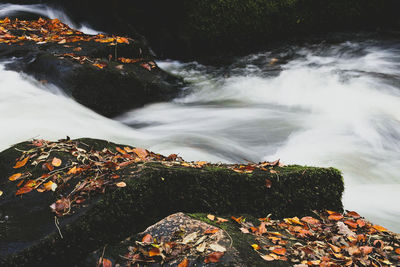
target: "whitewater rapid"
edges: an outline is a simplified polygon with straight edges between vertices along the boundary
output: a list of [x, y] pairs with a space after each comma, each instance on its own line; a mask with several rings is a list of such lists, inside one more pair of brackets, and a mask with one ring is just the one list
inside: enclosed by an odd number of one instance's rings
[[[288, 45], [277, 49], [240, 58], [229, 65], [221, 67], [204, 66], [195, 62], [183, 63], [172, 61], [157, 62], [166, 70], [181, 76], [193, 85], [184, 89], [184, 96], [167, 103], [155, 103], [140, 109], [133, 110], [113, 119], [103, 117], [77, 103], [63, 94], [61, 90], [51, 85], [40, 83], [25, 75], [5, 70], [5, 63], [0, 63], [0, 149], [4, 149], [15, 143], [34, 138], [50, 139], [87, 137], [98, 138], [143, 147], [164, 154], [176, 153], [188, 160], [206, 160], [214, 162], [256, 162], [280, 158], [285, 164], [302, 164], [312, 166], [332, 166], [342, 170], [346, 189], [343, 201], [346, 209], [355, 210], [373, 221], [400, 233], [400, 193], [400, 38], [386, 39], [353, 38], [336, 44], [320, 43], [308, 45]], [[0, 4], [0, 17], [18, 11], [28, 11], [52, 18], [58, 17], [64, 22], [76, 27], [64, 13], [36, 5], [30, 6]], [[86, 32], [97, 33], [89, 28]]]

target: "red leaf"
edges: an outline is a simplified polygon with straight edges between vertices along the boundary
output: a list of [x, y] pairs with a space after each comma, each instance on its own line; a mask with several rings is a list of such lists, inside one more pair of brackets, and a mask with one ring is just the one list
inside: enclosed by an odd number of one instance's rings
[[224, 254], [224, 252], [214, 252], [208, 255], [207, 256], [204, 261], [206, 263], [218, 263], [220, 259]]

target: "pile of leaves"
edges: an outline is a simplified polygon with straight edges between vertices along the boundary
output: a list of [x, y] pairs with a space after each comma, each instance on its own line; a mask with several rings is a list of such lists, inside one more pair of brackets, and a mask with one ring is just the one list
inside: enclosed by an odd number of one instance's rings
[[[105, 148], [99, 151], [90, 148], [90, 146], [80, 141], [71, 140], [67, 138], [56, 142], [41, 140], [34, 140], [30, 142], [32, 148], [28, 150], [20, 150], [21, 156], [17, 158], [14, 167], [17, 172], [10, 176], [9, 180], [16, 183], [17, 188], [16, 195], [22, 196], [33, 191], [42, 193], [53, 192], [57, 195], [57, 201], [50, 207], [59, 217], [70, 213], [73, 207], [77, 207], [84, 204], [88, 198], [94, 195], [104, 193], [107, 187], [125, 187], [124, 177], [121, 170], [130, 165], [135, 164], [138, 173], [145, 162], [157, 162], [167, 166], [181, 166], [191, 168], [204, 168], [208, 166], [220, 166], [216, 164], [212, 164], [205, 161], [189, 162], [185, 161], [176, 154], [172, 154], [167, 157], [141, 148], [129, 147], [128, 146], [121, 148], [117, 146], [112, 150]], [[265, 162], [257, 165], [252, 163], [250, 168], [264, 168], [263, 166], [273, 166], [277, 164]], [[228, 168], [236, 170], [246, 165], [227, 165]], [[270, 172], [271, 169], [264, 169]]]
[[128, 247], [129, 252], [122, 257], [127, 260], [126, 266], [134, 266], [135, 263], [153, 263], [155, 262], [163, 264], [171, 261], [179, 259], [180, 263], [179, 266], [188, 266], [190, 261], [202, 261], [205, 263], [217, 263], [226, 252], [226, 248], [217, 243], [218, 239], [217, 236], [222, 234], [222, 230], [218, 228], [210, 228], [202, 232], [198, 231], [188, 233], [182, 228], [181, 230], [176, 232], [170, 237], [162, 237], [158, 240], [147, 233], [142, 239], [142, 241], [136, 241], [133, 246]]
[[315, 266], [391, 266], [400, 264], [400, 235], [390, 232], [382, 226], [372, 224], [353, 211], [343, 214], [331, 211], [325, 211], [321, 213], [315, 212], [316, 217], [288, 218], [281, 220], [272, 220], [268, 218], [260, 218], [260, 225], [256, 227], [241, 217], [232, 217], [240, 226], [240, 230], [245, 234], [254, 235], [256, 243], [251, 246], [265, 261], [290, 261], [298, 267]]
[[[7, 44], [22, 45], [25, 43], [34, 42], [38, 45], [43, 45], [49, 43], [61, 45], [67, 48], [71, 48], [71, 52], [57, 55], [61, 58], [67, 57], [83, 64], [87, 62], [101, 69], [107, 66], [109, 61], [113, 59], [113, 55], [108, 55], [108, 59], [92, 58], [81, 53], [79, 55], [75, 52], [81, 52], [83, 48], [78, 45], [83, 42], [95, 42], [110, 46], [127, 45], [134, 43], [133, 39], [125, 37], [104, 34], [90, 35], [85, 34], [80, 31], [71, 28], [57, 19], [46, 19], [40, 18], [37, 20], [29, 21], [16, 19], [12, 20], [8, 18], [0, 20], [0, 44]], [[137, 63], [141, 66], [149, 71], [157, 66], [153, 61], [148, 61], [143, 58], [132, 58], [119, 57], [114, 60], [124, 64], [130, 64]], [[123, 65], [119, 65], [118, 68], [122, 68]]]

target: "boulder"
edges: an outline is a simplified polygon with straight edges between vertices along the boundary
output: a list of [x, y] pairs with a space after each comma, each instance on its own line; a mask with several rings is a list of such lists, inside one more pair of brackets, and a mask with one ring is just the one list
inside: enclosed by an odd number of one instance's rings
[[72, 141], [67, 139], [57, 142], [39, 141], [20, 143], [0, 153], [0, 218], [1, 223], [0, 256], [0, 264], [6, 266], [79, 266], [90, 253], [108, 244], [114, 244], [135, 233], [139, 233], [150, 225], [175, 212], [202, 212], [218, 214], [247, 214], [258, 217], [264, 217], [269, 214], [274, 218], [309, 215], [314, 210], [328, 209], [342, 211], [341, 197], [344, 189], [343, 182], [340, 172], [332, 168], [320, 168], [296, 166], [282, 166], [279, 162], [242, 165], [213, 164], [204, 162], [185, 162], [175, 155], [165, 157], [143, 149], [121, 146], [101, 140], [81, 139]]
[[0, 25], [4, 30], [0, 30], [0, 58], [5, 59], [16, 58], [7, 65], [8, 69], [24, 72], [45, 83], [55, 84], [78, 102], [107, 117], [112, 117], [131, 109], [143, 106], [148, 103], [171, 100], [179, 95], [183, 86], [183, 80], [160, 69], [154, 61], [154, 56], [148, 46], [142, 40], [101, 34], [95, 36], [87, 35], [72, 29], [57, 20], [48, 20], [40, 19], [36, 21], [2, 20]]

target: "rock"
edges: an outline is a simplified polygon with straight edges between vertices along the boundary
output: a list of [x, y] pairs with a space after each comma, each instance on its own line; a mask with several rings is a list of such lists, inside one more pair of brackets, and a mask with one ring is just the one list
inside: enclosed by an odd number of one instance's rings
[[[148, 103], [169, 100], [179, 95], [183, 86], [182, 80], [160, 69], [154, 61], [154, 57], [146, 44], [137, 39], [103, 35], [92, 36], [82, 34], [55, 20], [21, 21], [12, 21], [8, 22], [4, 20], [0, 25], [8, 31], [0, 34], [0, 58], [6, 59], [17, 58], [7, 65], [8, 69], [21, 71], [33, 76], [38, 80], [49, 82], [58, 86], [78, 102], [107, 117], [113, 117], [125, 111], [142, 106]], [[8, 39], [6, 34], [11, 35]]]
[[[340, 172], [332, 168], [319, 168], [295, 166], [280, 167], [276, 165], [265, 165], [266, 171], [259, 168], [254, 168], [228, 165], [187, 163], [178, 159], [172, 155], [168, 158], [140, 149], [127, 147], [124, 152], [114, 144], [105, 141], [90, 139], [80, 139], [76, 141], [65, 140], [56, 143], [42, 141], [21, 143], [0, 153], [0, 189], [4, 192], [0, 199], [0, 211], [1, 215], [0, 264], [6, 266], [78, 266], [90, 253], [108, 244], [116, 243], [134, 233], [138, 233], [150, 225], [170, 214], [177, 212], [204, 212], [218, 214], [248, 214], [258, 217], [264, 217], [269, 214], [276, 218], [309, 215], [312, 210], [328, 209], [342, 211], [343, 182]], [[44, 145], [54, 147], [46, 159], [59, 158], [62, 163], [58, 176], [52, 176], [53, 181], [59, 184], [55, 192], [49, 191], [40, 193], [35, 190], [15, 197], [18, 182], [7, 179], [14, 173], [32, 174], [25, 180], [36, 179], [49, 172], [41, 163], [36, 167], [32, 165], [35, 159], [43, 154]], [[69, 210], [59, 204], [58, 218], [49, 207], [57, 200], [68, 198], [72, 194], [71, 190], [86, 181], [90, 182], [93, 191], [82, 191], [86, 199], [82, 204], [74, 203]], [[91, 155], [92, 160], [108, 155], [122, 164], [120, 168], [108, 167], [102, 170], [103, 177], [98, 181], [99, 172], [92, 172], [96, 165], [89, 164], [84, 155]], [[86, 174], [81, 176], [67, 176], [68, 166], [92, 166]], [[22, 167], [15, 170], [16, 159], [21, 157], [22, 151], [26, 151], [23, 157], [29, 154], [30, 160]], [[123, 180], [126, 186], [120, 187], [114, 184]], [[137, 155], [132, 162], [128, 160], [132, 155]], [[150, 154], [153, 160], [145, 160]], [[269, 168], [274, 168], [274, 173], [269, 172]], [[69, 150], [77, 145], [81, 148]], [[65, 210], [68, 215], [60, 216]], [[266, 187], [266, 179], [270, 181]], [[4, 222], [5, 215], [9, 219]], [[125, 164], [127, 159], [131, 164]]]

